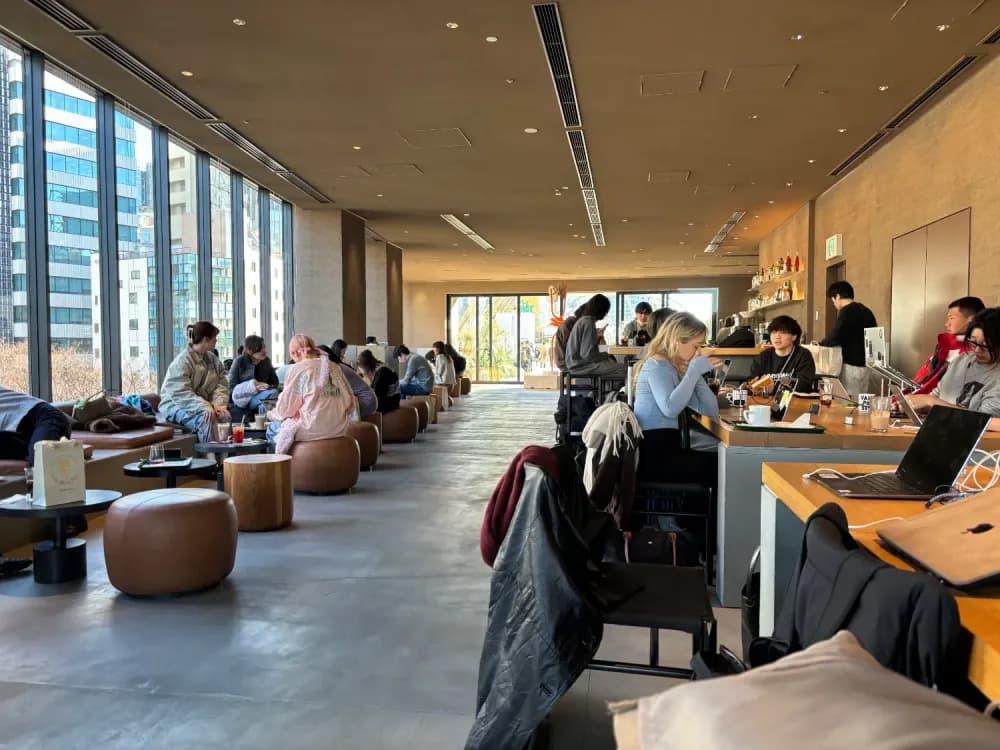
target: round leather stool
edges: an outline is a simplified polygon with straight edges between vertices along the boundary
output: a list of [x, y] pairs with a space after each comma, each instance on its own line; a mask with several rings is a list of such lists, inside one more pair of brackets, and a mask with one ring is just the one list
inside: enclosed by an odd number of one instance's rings
[[417, 410], [419, 421], [418, 431], [424, 432], [430, 422], [430, 407], [428, 403], [421, 400], [410, 398], [401, 402], [400, 408], [409, 407]]
[[103, 544], [108, 577], [113, 586], [126, 594], [141, 595], [177, 594], [207, 588], [220, 582], [230, 574], [234, 565], [237, 542], [237, 519], [235, 506], [230, 496], [214, 489], [175, 488], [145, 491], [126, 496], [112, 505], [105, 518]]
[[301, 442], [296, 442], [291, 449], [292, 463], [292, 483], [295, 491], [323, 494], [332, 494], [348, 490], [357, 483], [360, 471], [360, 448], [357, 441], [352, 437], [344, 437]]
[[233, 499], [237, 514], [239, 531], [267, 531], [283, 528], [291, 522], [293, 514], [293, 498], [291, 476], [291, 456], [279, 454], [250, 454], [227, 457], [223, 466], [226, 493]]
[[384, 441], [383, 434], [383, 417], [382, 413], [377, 411], [360, 419], [365, 422], [373, 424], [378, 428], [379, 436], [379, 452], [382, 453], [382, 445]]
[[461, 394], [461, 381], [455, 381], [457, 382], [451, 385], [448, 391], [449, 395], [454, 399], [460, 398]]
[[442, 412], [447, 411], [450, 405], [449, 391], [449, 387], [445, 385], [435, 385], [433, 391], [438, 400], [438, 409]]
[[387, 443], [411, 443], [416, 437], [420, 428], [420, 417], [419, 410], [414, 406], [404, 404], [397, 409], [383, 414], [383, 426], [382, 439]]
[[470, 394], [471, 390], [471, 380], [466, 377], [462, 377], [460, 382], [461, 384], [461, 395], [466, 395]]
[[379, 430], [376, 426], [364, 421], [360, 421], [351, 424], [347, 431], [347, 435], [354, 438], [358, 443], [360, 452], [360, 468], [373, 470], [378, 459], [380, 444]]

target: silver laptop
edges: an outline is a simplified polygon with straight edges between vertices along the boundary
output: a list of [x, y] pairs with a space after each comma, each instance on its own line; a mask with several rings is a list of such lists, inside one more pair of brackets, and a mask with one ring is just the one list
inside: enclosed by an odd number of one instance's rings
[[918, 427], [923, 424], [923, 418], [910, 404], [907, 400], [900, 387], [893, 384], [889, 386], [891, 395], [895, 397], [901, 408], [911, 422]]
[[884, 366], [888, 364], [888, 360], [885, 341], [885, 332], [884, 327], [872, 327], [864, 329], [864, 335], [866, 358], [866, 362], [870, 365], [875, 365]]

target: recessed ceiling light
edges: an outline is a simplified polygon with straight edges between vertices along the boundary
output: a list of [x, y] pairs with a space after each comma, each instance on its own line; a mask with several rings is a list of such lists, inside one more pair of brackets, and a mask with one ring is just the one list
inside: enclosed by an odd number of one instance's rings
[[567, 190], [569, 189], [568, 186], [562, 186], [561, 189], [563, 190]]
[[494, 43], [498, 42], [498, 37], [494, 36], [487, 36], [485, 39], [487, 43]]
[[464, 218], [465, 217], [468, 217], [472, 214], [468, 213], [463, 213]]
[[950, 24], [939, 24], [936, 28], [938, 32], [943, 32], [949, 29], [950, 28]]
[[678, 243], [681, 245], [686, 245], [686, 241], [683, 241], [683, 240]]
[[358, 145], [353, 145], [352, 148], [357, 151], [362, 150], [362, 146]]
[[583, 255], [587, 255], [587, 252], [585, 251], [581, 251], [580, 254]]
[[446, 22], [446, 27], [453, 30], [459, 28], [459, 24], [455, 22]]
[[728, 167], [732, 167], [732, 163], [730, 162], [729, 162], [725, 165]]
[[404, 234], [408, 234], [408, 230], [404, 230], [403, 232]]
[[575, 225], [572, 223], [571, 223], [567, 226], [572, 227]]
[[776, 202], [773, 200], [768, 200], [769, 205], [770, 204], [774, 204]]
[[250, 121], [248, 120], [242, 120], [242, 124], [246, 125], [250, 124]]
[[786, 181], [786, 186], [789, 187], [793, 186], [793, 182], [791, 181]]
[[182, 76], [187, 77], [191, 77], [194, 75], [192, 71], [186, 70], [181, 70], [180, 72]]
[[375, 197], [382, 198], [383, 196], [383, 194], [379, 193], [375, 195], [377, 196]]
[[629, 219], [627, 218], [622, 218], [621, 221], [623, 223], [628, 223]]
[[800, 41], [804, 39], [805, 35], [800, 33], [796, 33], [796, 34], [791, 35], [790, 39], [794, 41]]
[[453, 244], [454, 247], [458, 247], [458, 243], [456, 242], [454, 243]]
[[842, 134], [847, 132], [847, 129], [845, 128], [838, 128], [837, 131], [838, 133]]
[[884, 92], [888, 90], [890, 85], [884, 84], [877, 86], [879, 92]]
[[507, 77], [504, 82], [509, 85], [512, 85], [516, 83], [516, 79]]
[[749, 117], [750, 120], [754, 120], [758, 119], [759, 116], [756, 114], [750, 114]]
[[695, 226], [694, 222], [689, 222], [686, 224], [690, 227], [691, 227]]
[[245, 26], [247, 22], [244, 19], [240, 18], [233, 18], [232, 21], [233, 24], [239, 27], [241, 27]]
[[756, 219], [758, 219], [761, 217], [758, 215], [754, 215], [755, 220]]
[[562, 196], [562, 192], [561, 192], [558, 191], [553, 194], [557, 197], [561, 197]]
[[808, 163], [811, 164], [815, 163], [815, 159], [808, 159]]
[[577, 234], [573, 234], [572, 237], [575, 238], [579, 237], [579, 235]]
[[538, 129], [533, 127], [528, 127], [523, 129], [526, 134], [534, 134], [538, 133]]

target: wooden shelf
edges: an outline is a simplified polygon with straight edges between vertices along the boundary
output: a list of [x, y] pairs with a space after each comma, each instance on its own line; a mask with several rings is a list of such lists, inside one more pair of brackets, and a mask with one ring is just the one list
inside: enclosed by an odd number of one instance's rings
[[763, 289], [772, 288], [782, 285], [785, 281], [795, 279], [806, 274], [805, 268], [799, 271], [781, 274], [761, 283], [757, 287], [752, 287], [747, 291], [750, 293], [758, 292]]
[[751, 310], [740, 312], [739, 315], [749, 316], [772, 309], [781, 307], [806, 302], [805, 298], [788, 300], [770, 304]]

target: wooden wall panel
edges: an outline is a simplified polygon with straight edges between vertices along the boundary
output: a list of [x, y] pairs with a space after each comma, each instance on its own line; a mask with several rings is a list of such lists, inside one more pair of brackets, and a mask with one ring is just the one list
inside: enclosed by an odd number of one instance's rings
[[925, 356], [932, 350], [938, 333], [942, 330], [947, 307], [950, 302], [969, 293], [971, 209], [966, 209], [927, 226], [927, 245], [925, 305], [925, 333], [923, 341]]
[[896, 368], [908, 374], [916, 372], [924, 355], [923, 350], [925, 319], [924, 311], [927, 237], [927, 228], [925, 227], [893, 239], [892, 247], [892, 261], [890, 361]]

